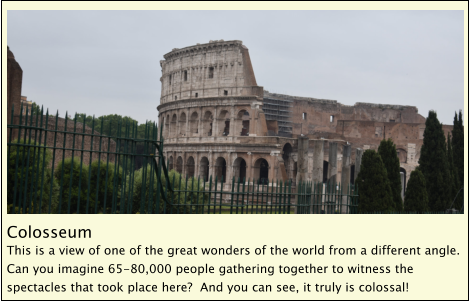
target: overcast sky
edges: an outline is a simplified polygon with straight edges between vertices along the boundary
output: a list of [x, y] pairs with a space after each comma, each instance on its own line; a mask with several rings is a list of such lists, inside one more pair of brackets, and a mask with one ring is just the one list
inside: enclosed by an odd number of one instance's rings
[[439, 120], [445, 124], [453, 124], [454, 112], [464, 108], [464, 11], [8, 11], [8, 44], [23, 70], [22, 94], [32, 100], [64, 115], [65, 111], [83, 113], [98, 116], [112, 114], [129, 116], [142, 123], [148, 120], [156, 120], [161, 90], [161, 68], [159, 62], [170, 50], [216, 40], [242, 40], [249, 50], [258, 85], [271, 92], [307, 97], [332, 99], [349, 106], [357, 102], [410, 105], [416, 106], [421, 114], [426, 117], [430, 109], [437, 111]]

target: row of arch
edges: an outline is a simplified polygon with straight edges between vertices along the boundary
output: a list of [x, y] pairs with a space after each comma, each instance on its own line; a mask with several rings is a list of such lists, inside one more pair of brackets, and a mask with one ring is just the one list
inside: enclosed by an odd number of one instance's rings
[[[196, 175], [196, 163], [193, 156], [189, 156], [186, 160], [186, 164], [183, 164], [183, 158], [179, 156], [174, 159], [173, 156], [168, 156], [168, 170], [173, 170], [188, 177], [199, 177], [205, 181], [209, 181], [210, 172], [209, 159], [204, 156], [200, 159], [198, 175]], [[257, 180], [259, 179], [261, 183], [268, 183], [269, 171], [270, 167], [267, 160], [263, 158], [258, 158], [253, 165], [253, 178]], [[227, 181], [229, 167], [227, 165], [227, 160], [223, 157], [218, 157], [214, 162], [213, 179], [217, 176], [217, 179]], [[237, 181], [240, 177], [240, 180], [247, 180], [247, 164], [245, 159], [241, 157], [237, 157], [232, 164], [233, 173], [231, 174]], [[185, 170], [183, 166], [187, 166]]]
[[202, 118], [196, 110], [188, 118], [185, 112], [183, 112], [178, 116], [175, 112], [172, 115], [168, 114], [162, 118], [162, 125], [164, 125], [163, 134], [164, 138], [185, 137], [216, 136], [215, 137], [232, 135], [237, 136], [245, 136], [249, 135], [250, 119], [249, 111], [243, 109], [238, 112], [236, 116], [232, 118], [230, 114], [229, 110], [221, 110], [215, 120], [212, 111], [206, 110]]

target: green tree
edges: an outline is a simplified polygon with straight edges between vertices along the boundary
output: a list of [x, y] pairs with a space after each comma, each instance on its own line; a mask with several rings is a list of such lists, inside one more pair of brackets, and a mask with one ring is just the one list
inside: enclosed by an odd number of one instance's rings
[[424, 133], [423, 144], [421, 148], [421, 155], [419, 161], [420, 169], [424, 176], [428, 194], [430, 211], [437, 212], [445, 211], [450, 206], [451, 186], [451, 179], [448, 160], [446, 153], [446, 141], [442, 126], [438, 119], [435, 111], [430, 111], [427, 119], [426, 120], [426, 127]]
[[[458, 115], [455, 113], [453, 125], [452, 136], [452, 148], [453, 154], [454, 172], [456, 176], [456, 188], [458, 192], [463, 187], [464, 181], [464, 132], [462, 115], [462, 111], [460, 110]], [[460, 210], [462, 206], [463, 200], [463, 191], [460, 191], [459, 195], [456, 199], [453, 207]], [[454, 199], [455, 195], [451, 198]]]
[[72, 162], [72, 158], [68, 158], [59, 164], [55, 170], [54, 175], [61, 188], [59, 195], [59, 206], [58, 213], [68, 213], [70, 208], [70, 213], [86, 213], [86, 201], [88, 185], [87, 183], [88, 179], [88, 165], [79, 162], [81, 161], [75, 157]]
[[105, 213], [111, 211], [113, 203], [113, 201], [119, 201], [121, 196], [120, 191], [123, 181], [123, 173], [120, 167], [115, 171], [115, 163], [108, 163], [102, 160], [94, 160], [89, 168], [90, 172], [90, 176], [89, 195], [90, 197], [88, 213], [102, 212]]
[[420, 170], [416, 169], [411, 172], [410, 178], [408, 182], [406, 191], [405, 195], [404, 210], [408, 212], [412, 212], [423, 213], [429, 211], [428, 200], [428, 196], [424, 176]]
[[400, 212], [403, 210], [403, 201], [401, 196], [402, 188], [400, 173], [400, 162], [397, 153], [396, 147], [391, 138], [387, 140], [382, 140], [379, 146], [378, 152], [382, 160], [387, 171], [387, 176], [390, 183], [391, 188], [392, 192], [392, 196], [394, 203], [394, 210]]
[[[453, 156], [452, 139], [450, 135], [451, 134], [448, 134], [447, 139], [447, 151], [446, 151], [448, 159], [450, 175], [450, 180], [449, 184], [450, 188], [450, 196], [451, 200], [449, 201], [452, 201], [460, 188], [459, 186], [458, 173], [457, 169], [454, 163]], [[462, 201], [455, 201], [457, 202], [452, 205], [453, 208], [457, 208], [462, 205], [461, 204]]]
[[[57, 206], [59, 186], [52, 176], [50, 165], [51, 165], [52, 155], [51, 151], [47, 150], [45, 146], [38, 143], [33, 140], [28, 140], [24, 141], [22, 139], [13, 141], [9, 147], [9, 156], [7, 182], [7, 195], [8, 211], [11, 211], [11, 206], [15, 206], [13, 212], [17, 213], [22, 212], [22, 213], [31, 212], [48, 213], [50, 204], [52, 213]], [[32, 207], [28, 208], [31, 201]]]
[[366, 150], [363, 155], [360, 171], [355, 183], [358, 190], [359, 199], [358, 200], [358, 213], [370, 213], [377, 212], [386, 213], [394, 211], [395, 207], [392, 197], [392, 192], [387, 175], [387, 171], [379, 154], [373, 150]]

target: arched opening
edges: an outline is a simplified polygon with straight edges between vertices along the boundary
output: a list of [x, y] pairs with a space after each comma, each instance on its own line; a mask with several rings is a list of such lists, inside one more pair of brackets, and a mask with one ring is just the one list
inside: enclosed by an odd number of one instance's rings
[[183, 112], [180, 116], [179, 124], [180, 134], [181, 136], [185, 136], [186, 134], [186, 114]]
[[216, 159], [215, 168], [215, 176], [216, 176], [218, 180], [223, 180], [224, 182], [228, 181], [226, 179], [226, 160], [222, 157], [220, 157]]
[[405, 193], [406, 187], [406, 170], [404, 168], [400, 167], [400, 173], [403, 173], [404, 177], [403, 175], [402, 191], [404, 193]]
[[353, 185], [354, 185], [355, 180], [354, 175], [355, 177], [355, 165], [351, 165], [350, 174], [350, 184]]
[[186, 170], [188, 172], [186, 173], [187, 177], [194, 177], [195, 167], [195, 162], [193, 157], [191, 155], [187, 160], [187, 165], [186, 163], [187, 168]]
[[183, 160], [181, 156], [177, 158], [176, 165], [176, 171], [181, 174], [182, 174], [183, 164]]
[[208, 181], [209, 175], [209, 161], [207, 157], [202, 157], [200, 162], [199, 177], [201, 177], [203, 180]]
[[177, 122], [177, 116], [175, 113], [172, 118], [171, 124], [170, 131], [171, 132], [170, 137], [174, 137], [176, 136]]
[[198, 134], [198, 116], [197, 112], [193, 112], [191, 116], [190, 117], [190, 134], [192, 135], [194, 135]]
[[323, 161], [323, 183], [327, 183], [328, 179], [328, 167], [329, 163], [327, 161]]
[[173, 156], [170, 156], [168, 160], [168, 171], [174, 170], [173, 169]]
[[246, 161], [242, 158], [238, 157], [234, 162], [233, 167], [235, 180], [238, 182], [238, 177], [242, 183], [246, 178], [246, 167], [247, 169]]
[[223, 110], [219, 113], [218, 120], [218, 136], [228, 136], [230, 131], [230, 115], [228, 111], [227, 110]]
[[407, 163], [407, 152], [403, 149], [399, 148], [398, 150], [397, 148], [397, 157], [399, 158], [399, 162], [402, 163]]
[[260, 158], [255, 162], [254, 167], [254, 179], [258, 178], [260, 184], [268, 184], [269, 180], [269, 165], [266, 159]]
[[249, 113], [245, 110], [243, 110], [239, 112], [237, 116], [237, 121], [239, 125], [237, 127], [238, 130], [240, 130], [240, 135], [243, 136], [249, 136], [250, 118]]
[[282, 155], [283, 160], [286, 162], [290, 157], [293, 150], [292, 145], [290, 143], [286, 143], [283, 148]]
[[212, 136], [212, 130], [213, 116], [211, 112], [210, 111], [206, 111], [203, 118], [203, 135], [210, 136]]

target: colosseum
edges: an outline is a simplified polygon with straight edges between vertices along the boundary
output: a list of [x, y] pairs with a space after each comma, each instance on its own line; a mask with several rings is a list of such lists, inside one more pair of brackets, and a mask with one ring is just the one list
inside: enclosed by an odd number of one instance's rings
[[[425, 125], [425, 119], [414, 106], [357, 103], [353, 106], [344, 105], [334, 100], [299, 97], [270, 93], [257, 83], [247, 47], [239, 40], [228, 41], [217, 40], [173, 50], [165, 55], [160, 63], [162, 68], [160, 104], [157, 108], [159, 112], [159, 123], [163, 125], [164, 155], [170, 169], [174, 169], [185, 176], [207, 178], [211, 176], [225, 179], [228, 189], [232, 179], [259, 180], [264, 183], [280, 180], [291, 180], [294, 185], [301, 180], [320, 182], [353, 182], [360, 166], [360, 158], [363, 150], [377, 149], [382, 139], [392, 138], [397, 147], [404, 185], [407, 177], [418, 164]], [[451, 131], [452, 126], [444, 125], [445, 134]]]

